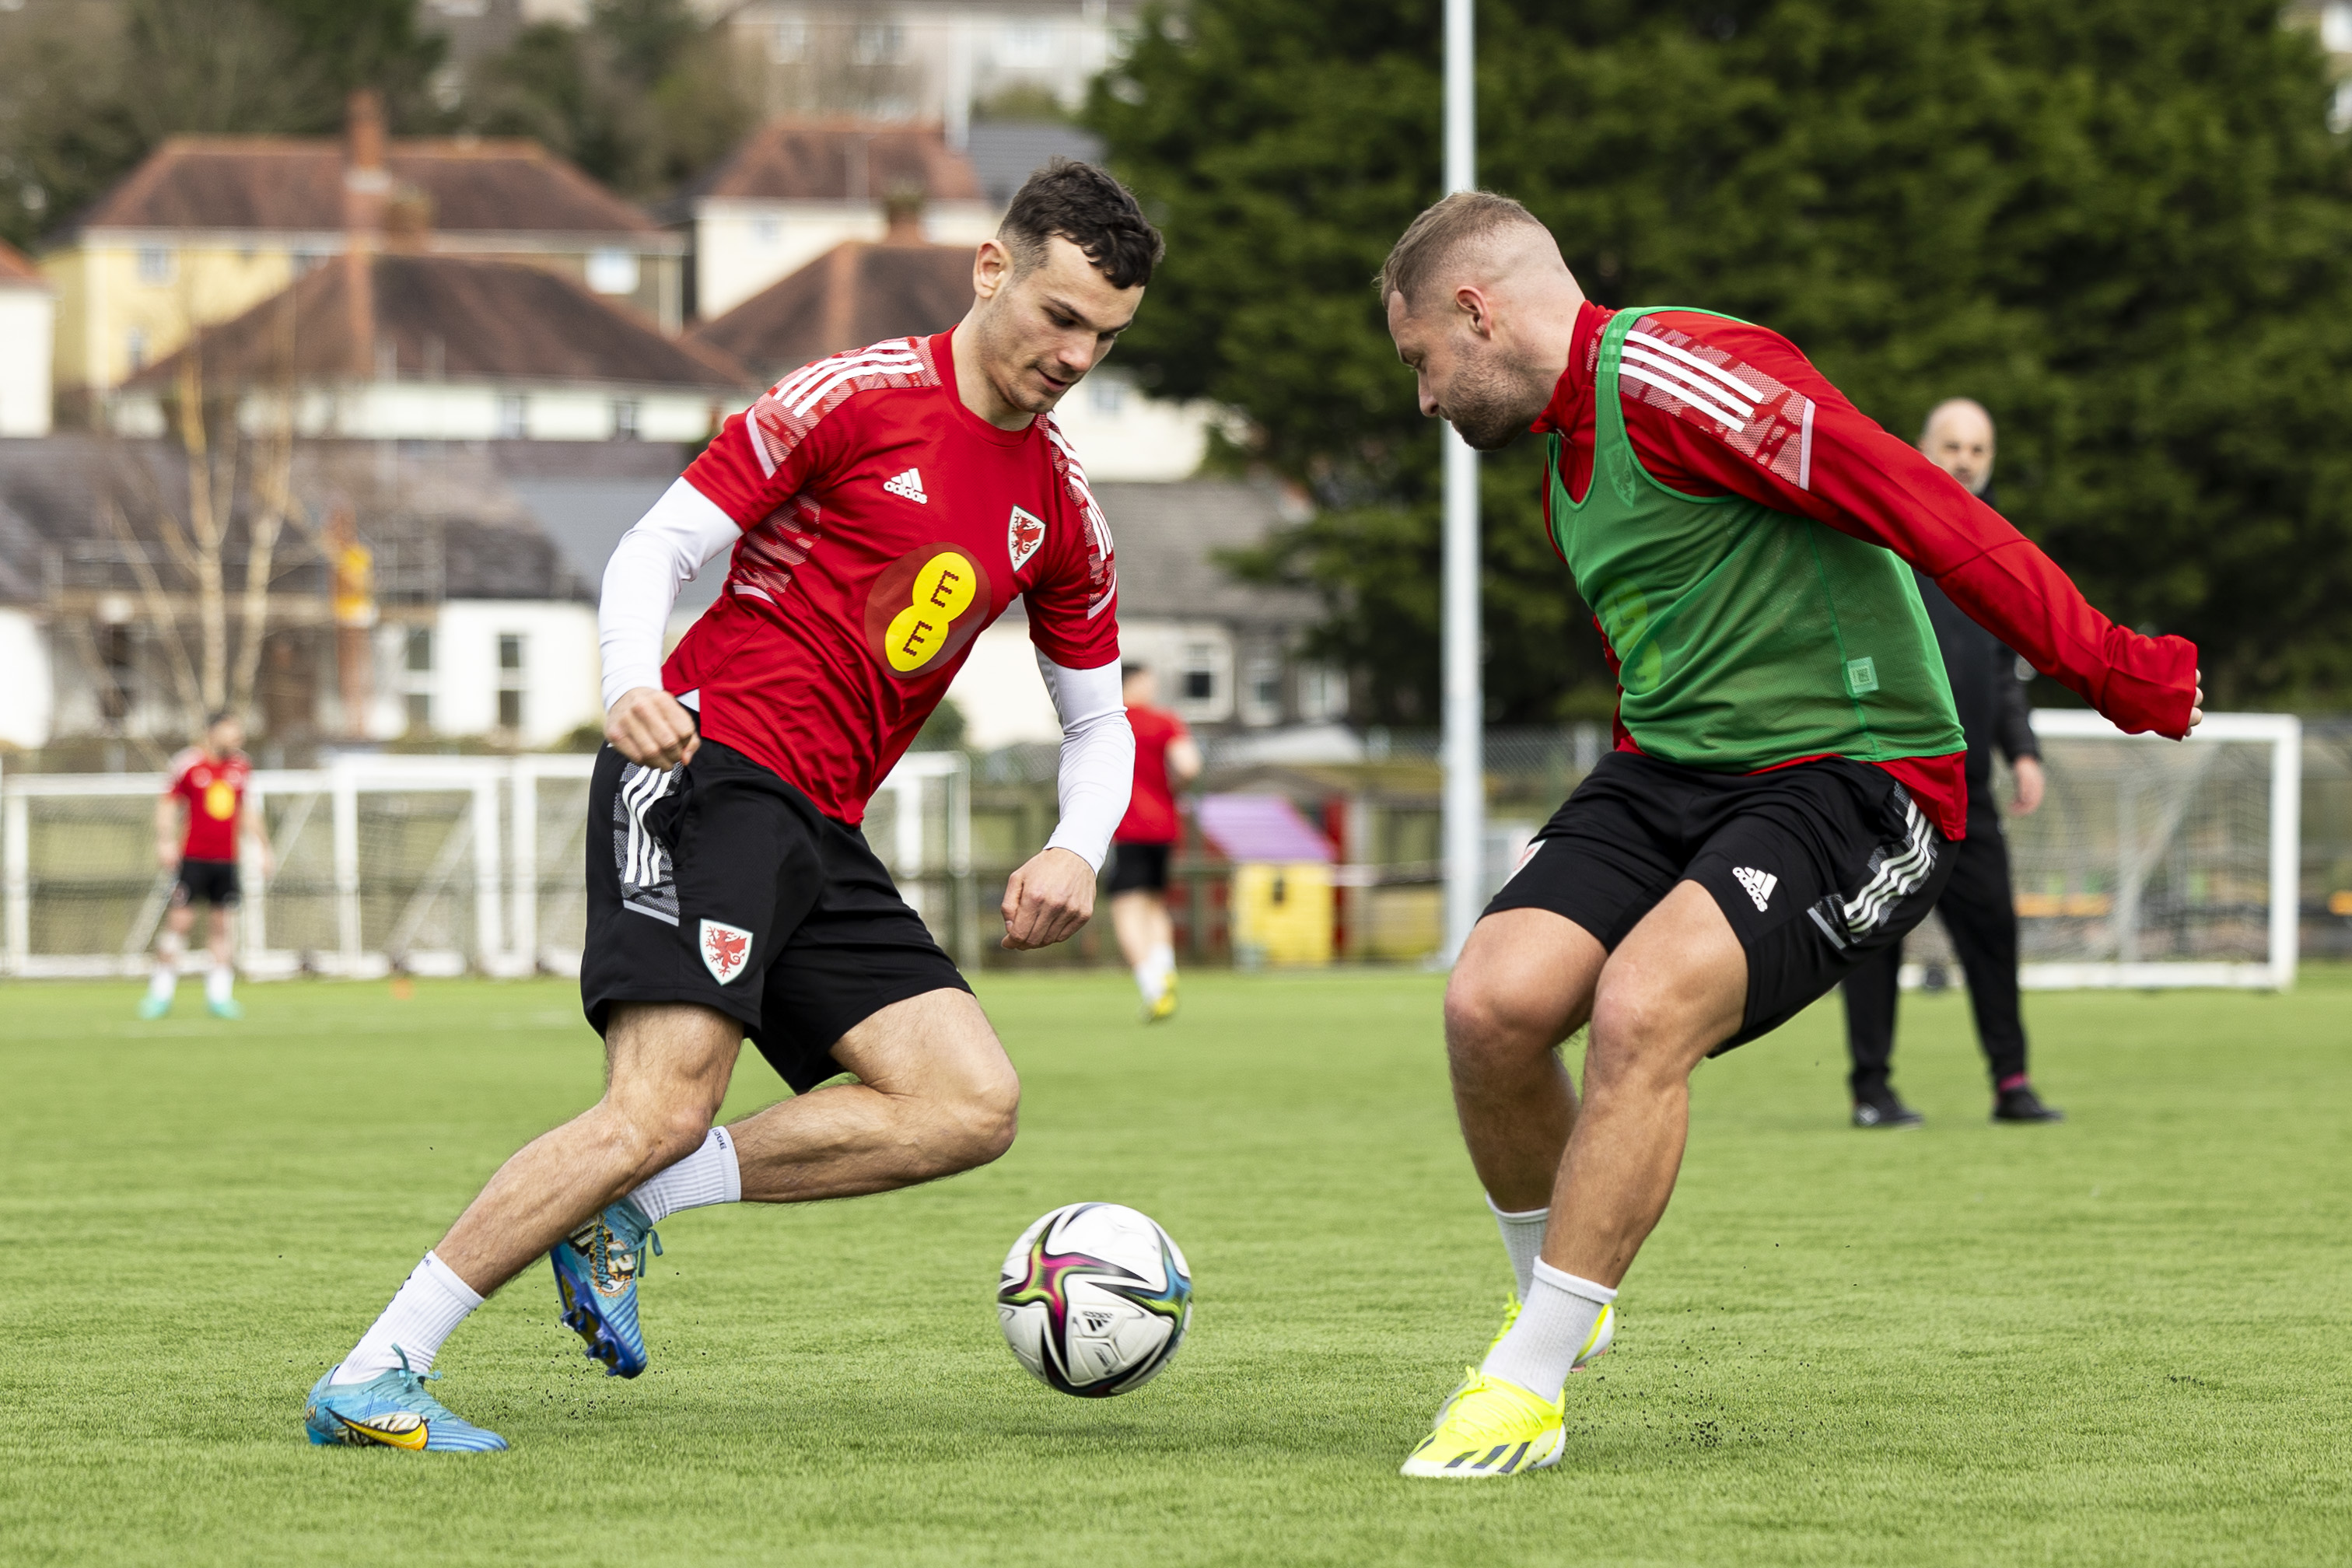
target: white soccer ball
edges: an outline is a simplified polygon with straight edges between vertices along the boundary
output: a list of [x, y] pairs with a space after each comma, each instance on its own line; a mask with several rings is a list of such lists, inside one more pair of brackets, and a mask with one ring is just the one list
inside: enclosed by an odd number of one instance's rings
[[1060, 1392], [1084, 1397], [1108, 1397], [1138, 1388], [1165, 1367], [1183, 1341], [1191, 1314], [1192, 1281], [1184, 1256], [1166, 1232], [1149, 1217], [1131, 1208], [1103, 1203], [1078, 1203], [1053, 1210], [1025, 1229], [1004, 1260], [997, 1297], [1001, 1325], [1015, 1357], [1039, 1380]]

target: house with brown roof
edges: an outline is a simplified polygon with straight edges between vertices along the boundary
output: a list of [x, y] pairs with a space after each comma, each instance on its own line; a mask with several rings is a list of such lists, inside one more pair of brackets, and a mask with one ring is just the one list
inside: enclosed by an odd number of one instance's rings
[[0, 437], [40, 437], [50, 430], [53, 400], [52, 368], [55, 303], [51, 287], [31, 262], [4, 241], [0, 241]]
[[126, 435], [162, 434], [166, 405], [194, 369], [206, 399], [235, 398], [245, 428], [268, 429], [290, 397], [293, 432], [306, 437], [478, 442], [499, 440], [701, 442], [728, 407], [748, 394], [752, 377], [720, 352], [666, 336], [637, 313], [614, 306], [570, 277], [512, 259], [436, 253], [396, 229], [386, 250], [347, 250], [250, 309], [131, 376], [109, 397], [110, 423]]
[[885, 231], [884, 201], [896, 195], [920, 203], [922, 238], [934, 243], [970, 246], [993, 234], [1000, 210], [984, 195], [970, 158], [950, 148], [940, 125], [782, 118], [760, 127], [679, 200], [679, 216], [693, 236], [693, 314], [711, 321], [845, 241], [879, 242]]
[[39, 261], [58, 297], [57, 382], [68, 395], [110, 389], [176, 349], [194, 329], [235, 317], [353, 244], [392, 205], [422, 210], [436, 253], [521, 262], [562, 276], [672, 331], [682, 320], [685, 240], [536, 142], [518, 140], [386, 138], [374, 94], [356, 92], [343, 138], [173, 136], [64, 228]]

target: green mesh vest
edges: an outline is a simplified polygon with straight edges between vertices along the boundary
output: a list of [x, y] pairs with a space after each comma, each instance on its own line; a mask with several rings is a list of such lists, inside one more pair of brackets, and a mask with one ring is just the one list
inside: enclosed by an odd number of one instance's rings
[[1593, 393], [1596, 409], [1593, 477], [1582, 504], [1570, 500], [1562, 471], [1562, 436], [1549, 437], [1550, 525], [1556, 543], [1621, 663], [1621, 722], [1646, 755], [1711, 771], [1745, 773], [1799, 758], [1832, 754], [1867, 762], [1948, 754], [1966, 749], [1942, 662], [1910, 569], [1891, 552], [1807, 519], [1735, 496], [1693, 497], [1665, 488], [1642, 468], [1624, 426], [1618, 376], [1627, 333], [1644, 316], [1673, 306], [1619, 310], [1602, 335]]

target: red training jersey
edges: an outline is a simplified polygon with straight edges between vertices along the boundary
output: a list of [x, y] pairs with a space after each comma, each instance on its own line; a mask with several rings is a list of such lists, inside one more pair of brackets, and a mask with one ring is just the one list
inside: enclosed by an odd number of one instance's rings
[[190, 748], [173, 757], [166, 794], [184, 800], [187, 807], [182, 858], [206, 861], [233, 861], [236, 857], [236, 827], [252, 766], [241, 752], [213, 761], [199, 748]]
[[1129, 706], [1125, 710], [1135, 738], [1135, 775], [1129, 808], [1114, 835], [1114, 843], [1171, 844], [1181, 838], [1181, 829], [1167, 765], [1167, 748], [1175, 742], [1190, 738], [1189, 729], [1176, 714], [1152, 708]]
[[[1636, 327], [1666, 346], [1621, 371], [1620, 394], [1627, 434], [1645, 471], [1666, 488], [1698, 497], [1731, 494], [1818, 521], [1890, 550], [1936, 582], [1958, 606], [2042, 671], [2075, 691], [2126, 731], [2185, 735], [2195, 689], [2196, 647], [2179, 637], [2149, 637], [2116, 625], [2091, 606], [2058, 565], [2001, 517], [1916, 449], [1862, 415], [1787, 339], [1765, 328], [1696, 312], [1657, 310]], [[1580, 308], [1569, 363], [1534, 431], [1562, 434], [1562, 479], [1571, 497], [1582, 497], [1591, 481], [1596, 422], [1593, 392], [1601, 333], [1615, 312], [1587, 302]], [[1877, 763], [1904, 784], [1948, 839], [1966, 836], [1965, 751]], [[1719, 376], [1750, 389], [1746, 407], [1732, 408]], [[1618, 749], [1637, 750], [1621, 723], [1615, 731]]]
[[969, 410], [957, 394], [950, 334], [893, 340], [811, 363], [787, 376], [724, 426], [684, 477], [743, 530], [720, 595], [664, 665], [665, 688], [698, 711], [701, 732], [750, 756], [805, 793], [824, 815], [851, 826], [947, 690], [977, 634], [1024, 595], [1032, 642], [1061, 667], [1091, 670], [1118, 658], [1114, 557], [1111, 535], [1068, 442], [1047, 415], [1017, 431], [996, 428]]

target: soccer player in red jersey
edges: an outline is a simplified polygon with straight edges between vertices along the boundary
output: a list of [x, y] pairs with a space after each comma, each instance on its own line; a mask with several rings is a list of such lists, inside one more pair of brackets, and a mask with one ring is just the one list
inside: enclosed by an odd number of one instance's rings
[[1198, 775], [1202, 765], [1201, 751], [1180, 717], [1155, 706], [1157, 682], [1147, 666], [1123, 666], [1123, 699], [1136, 749], [1133, 788], [1128, 810], [1114, 835], [1114, 858], [1108, 884], [1115, 931], [1141, 994], [1146, 1022], [1172, 1017], [1176, 1008], [1176, 974], [1172, 945], [1173, 930], [1166, 901], [1171, 852], [1181, 835], [1173, 791]]
[[[1121, 702], [1112, 537], [1052, 408], [1106, 354], [1136, 311], [1161, 243], [1128, 193], [1099, 168], [1059, 160], [1026, 183], [973, 262], [974, 303], [961, 326], [934, 337], [891, 340], [796, 370], [734, 418], [618, 547], [606, 570], [601, 615], [608, 739], [591, 785], [583, 1005], [607, 1045], [607, 1090], [596, 1106], [513, 1155], [409, 1279], [377, 1323], [313, 1391], [305, 1423], [312, 1441], [478, 1451], [506, 1445], [433, 1402], [419, 1382], [446, 1335], [486, 1296], [543, 1255], [552, 1261], [564, 1318], [612, 1373], [634, 1377], [646, 1364], [635, 1287], [655, 1222], [683, 1208], [731, 1201], [792, 1203], [887, 1191], [993, 1161], [1013, 1140], [1019, 1081], [981, 1008], [857, 831], [867, 800], [948, 689], [976, 635], [1022, 596], [1042, 672], [1064, 726], [1057, 830], [1006, 886], [1003, 946], [1031, 950], [1065, 940], [1091, 915], [1097, 870], [1128, 802], [1134, 745]], [[747, 1036], [796, 1095], [726, 1128], [712, 1124]], [[662, 634], [678, 587], [723, 551], [733, 552], [723, 592], [665, 662]]]
[[162, 1018], [172, 1006], [180, 962], [199, 900], [210, 907], [210, 969], [206, 976], [206, 1007], [215, 1016], [231, 1019], [242, 1016], [234, 997], [234, 913], [240, 900], [237, 848], [241, 836], [249, 833], [257, 839], [266, 858], [269, 852], [264, 825], [246, 809], [245, 792], [252, 768], [243, 751], [243, 723], [234, 715], [220, 712], [208, 718], [202, 742], [173, 757], [167, 787], [158, 799], [154, 816], [158, 866], [174, 873], [169, 904], [155, 947], [155, 967], [139, 1014], [144, 1019]]
[[[1712, 312], [1659, 306], [1610, 311], [1586, 300], [1551, 235], [1515, 201], [1463, 192], [1422, 214], [1391, 251], [1380, 287], [1398, 354], [1418, 377], [1420, 407], [1484, 450], [1544, 433], [1548, 531], [1602, 633], [1621, 688], [1615, 747], [1549, 822], [1465, 944], [1445, 994], [1445, 1032], [1458, 1117], [1517, 1275], [1506, 1326], [1402, 1468], [1407, 1475], [1464, 1479], [1512, 1475], [1559, 1460], [1566, 1375], [1608, 1348], [1618, 1286], [1672, 1194], [1687, 1131], [1688, 1078], [1701, 1060], [1772, 1030], [1916, 925], [1948, 879], [1968, 817], [1964, 739], [1912, 567], [2001, 640], [2128, 731], [2184, 736], [2202, 717], [2193, 645], [2135, 633], [2101, 616], [2043, 553], [1926, 457], [1864, 417], [1779, 333]], [[1581, 1106], [1557, 1052], [1589, 1025]]]

